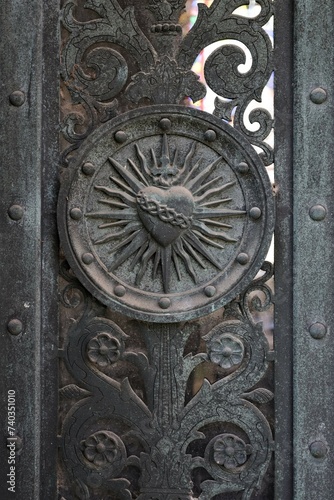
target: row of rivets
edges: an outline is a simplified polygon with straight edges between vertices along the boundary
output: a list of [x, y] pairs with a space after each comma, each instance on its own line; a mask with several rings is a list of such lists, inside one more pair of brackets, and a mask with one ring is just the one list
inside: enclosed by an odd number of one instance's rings
[[[325, 442], [321, 440], [317, 440], [312, 442], [309, 446], [309, 450], [311, 454], [314, 458], [319, 459], [325, 458], [328, 452], [327, 446]], [[309, 333], [313, 339], [320, 340], [324, 338], [327, 332], [327, 328], [326, 325], [320, 322], [316, 322], [311, 324], [309, 328]], [[323, 205], [317, 204], [309, 208], [309, 215], [311, 219], [318, 222], [324, 220], [327, 214], [327, 209]], [[317, 104], [321, 104], [325, 102], [327, 98], [327, 93], [325, 89], [319, 87], [312, 90], [310, 94], [310, 98], [313, 103]]]
[[[7, 329], [10, 334], [15, 336], [20, 334], [23, 330], [23, 325], [20, 320], [15, 318], [10, 320], [7, 325]], [[18, 90], [11, 93], [9, 99], [10, 103], [14, 106], [19, 107], [23, 105], [25, 101], [25, 92]], [[15, 204], [8, 208], [8, 215], [12, 220], [17, 221], [21, 220], [23, 216], [23, 209], [19, 204]]]

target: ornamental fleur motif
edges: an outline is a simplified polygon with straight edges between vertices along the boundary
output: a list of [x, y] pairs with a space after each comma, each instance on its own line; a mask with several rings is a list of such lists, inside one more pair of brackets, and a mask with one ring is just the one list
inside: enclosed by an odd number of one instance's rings
[[244, 354], [244, 347], [241, 341], [234, 335], [227, 333], [215, 336], [210, 340], [209, 347], [209, 357], [212, 362], [217, 364], [223, 368], [227, 369], [231, 368], [240, 364], [243, 358]]
[[120, 342], [114, 337], [107, 333], [101, 333], [96, 336], [90, 340], [87, 346], [87, 355], [90, 361], [96, 364], [100, 367], [104, 367], [110, 364], [114, 363], [119, 359], [120, 355]]
[[86, 459], [90, 462], [99, 467], [104, 467], [109, 465], [116, 461], [117, 456], [118, 452], [117, 443], [110, 432], [106, 431], [100, 431], [90, 436], [85, 440], [81, 442], [83, 453]]
[[215, 441], [213, 447], [213, 458], [216, 464], [220, 465], [229, 470], [234, 469], [244, 464], [247, 460], [247, 455], [251, 453], [250, 446], [246, 444], [243, 440], [236, 436], [232, 434], [221, 434]]

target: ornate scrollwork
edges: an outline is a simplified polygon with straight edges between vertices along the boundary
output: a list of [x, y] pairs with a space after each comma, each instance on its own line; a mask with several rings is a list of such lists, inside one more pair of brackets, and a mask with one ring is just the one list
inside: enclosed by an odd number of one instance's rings
[[[256, 295], [272, 294], [266, 282], [272, 276], [272, 267], [265, 262], [263, 275], [255, 281], [225, 309], [222, 321], [204, 336], [207, 348], [185, 356], [184, 351], [192, 328], [185, 325], [144, 325], [141, 329], [141, 349], [128, 348], [129, 337], [113, 322], [102, 316], [97, 317], [94, 309], [86, 312], [70, 332], [65, 347], [68, 370], [82, 387], [75, 386], [66, 392], [76, 400], [62, 424], [62, 452], [68, 471], [78, 486], [79, 498], [88, 498], [92, 489], [102, 495], [112, 492], [116, 498], [160, 499], [207, 500], [222, 492], [243, 491], [243, 498], [248, 499], [260, 484], [270, 462], [273, 443], [269, 424], [257, 406], [269, 403], [273, 395], [268, 389], [258, 386], [266, 371], [271, 358], [268, 344], [261, 324], [254, 321], [252, 314], [254, 307], [258, 312], [268, 307], [268, 298], [261, 301]], [[188, 401], [184, 399], [189, 378], [195, 369], [205, 363], [222, 373], [215, 382], [203, 381], [201, 388]], [[134, 389], [127, 378], [119, 380], [117, 365], [123, 363], [135, 366], [142, 379], [146, 396]], [[202, 492], [194, 496], [191, 470], [205, 469], [209, 475], [198, 486]], [[129, 467], [140, 471], [140, 483], [132, 483], [128, 474]], [[207, 430], [214, 424], [218, 432], [214, 435]]]
[[[72, 112], [65, 118], [62, 130], [66, 139], [73, 144], [65, 155], [72, 151], [100, 123], [112, 118], [117, 112], [118, 101], [114, 98], [124, 95], [132, 102], [137, 103], [147, 97], [153, 104], [168, 103], [180, 103], [186, 97], [191, 97], [194, 102], [205, 97], [205, 88], [191, 68], [198, 54], [206, 47], [218, 41], [228, 41], [232, 44], [217, 48], [208, 58], [205, 64], [205, 76], [208, 86], [218, 94], [214, 115], [229, 121], [235, 108], [234, 126], [242, 132], [252, 144], [261, 148], [263, 161], [267, 165], [272, 162], [272, 150], [264, 140], [272, 129], [272, 119], [267, 111], [261, 108], [252, 111], [249, 117], [250, 123], [256, 123], [260, 126], [256, 132], [248, 130], [243, 121], [248, 104], [254, 99], [261, 103], [262, 91], [272, 72], [272, 45], [263, 27], [273, 14], [273, 0], [260, 0], [261, 12], [254, 18], [247, 18], [234, 13], [239, 6], [247, 4], [247, 0], [215, 0], [209, 8], [200, 2], [197, 21], [188, 34], [181, 41], [181, 28], [177, 22], [186, 2], [177, 0], [160, 2], [152, 1], [147, 8], [154, 14], [155, 22], [148, 33], [145, 26], [140, 27], [133, 8], [122, 9], [116, 0], [90, 0], [85, 3], [85, 9], [95, 12], [95, 18], [85, 21], [76, 20], [77, 0], [67, 0], [62, 11], [63, 24], [69, 35], [62, 54], [63, 67], [62, 74], [66, 87], [70, 90], [74, 103], [82, 105], [85, 113]], [[239, 70], [239, 66], [245, 63], [245, 48], [249, 50], [252, 60], [251, 68], [244, 74]], [[128, 79], [128, 65], [123, 55], [134, 61], [140, 71], [131, 71], [129, 84]], [[235, 40], [242, 46], [234, 45]]]

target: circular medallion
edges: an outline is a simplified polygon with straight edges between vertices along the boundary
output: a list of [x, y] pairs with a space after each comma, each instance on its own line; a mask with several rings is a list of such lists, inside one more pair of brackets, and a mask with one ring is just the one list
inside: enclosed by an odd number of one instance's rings
[[[127, 113], [107, 123], [89, 137], [78, 156], [75, 164], [69, 170], [61, 190], [58, 210], [61, 241], [68, 261], [82, 284], [103, 303], [130, 316], [147, 321], [174, 322], [193, 318], [210, 313], [231, 300], [250, 283], [261, 266], [268, 250], [274, 223], [274, 212], [271, 186], [264, 166], [250, 144], [231, 126], [204, 112], [180, 106], [161, 105], [148, 107]], [[83, 166], [88, 164], [92, 166], [90, 175], [86, 174]], [[239, 169], [240, 164], [246, 164], [248, 169]]]

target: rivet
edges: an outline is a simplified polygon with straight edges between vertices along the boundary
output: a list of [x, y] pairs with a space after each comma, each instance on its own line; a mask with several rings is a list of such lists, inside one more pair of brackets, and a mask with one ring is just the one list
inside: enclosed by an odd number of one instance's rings
[[158, 305], [159, 303], [160, 308], [164, 309], [168, 309], [169, 308], [171, 304], [171, 300], [168, 297], [164, 297], [160, 299]]
[[88, 176], [92, 176], [94, 174], [95, 170], [95, 166], [90, 162], [85, 162], [82, 166], [82, 171], [84, 174]]
[[17, 221], [22, 219], [23, 215], [23, 209], [20, 205], [14, 204], [8, 210], [8, 214], [11, 219]]
[[94, 260], [94, 256], [90, 253], [84, 253], [82, 256], [82, 261], [87, 265], [91, 264]]
[[12, 319], [8, 322], [7, 326], [8, 332], [12, 335], [19, 335], [23, 330], [23, 326], [22, 322], [18, 319]]
[[121, 131], [117, 131], [114, 135], [114, 139], [115, 137], [116, 142], [120, 143], [124, 143], [128, 138], [127, 134], [124, 131], [120, 130]]
[[325, 336], [327, 332], [327, 326], [319, 322], [315, 322], [317, 323], [313, 323], [309, 328], [309, 332], [311, 336], [315, 339], [321, 339]]
[[326, 90], [320, 87], [317, 87], [311, 91], [310, 96], [311, 101], [316, 104], [321, 104], [326, 101], [327, 97], [327, 93]]
[[247, 163], [245, 162], [240, 162], [237, 167], [237, 168], [239, 172], [239, 173], [244, 174], [248, 173], [249, 171], [249, 167]]
[[260, 208], [258, 207], [255, 207], [251, 208], [249, 213], [250, 217], [256, 220], [260, 218], [262, 214], [262, 212]]
[[327, 445], [322, 441], [318, 440], [313, 442], [309, 445], [309, 448], [310, 452], [313, 457], [318, 459], [323, 458], [327, 455], [328, 450]]
[[215, 295], [216, 291], [217, 291], [215, 287], [211, 285], [205, 287], [204, 292], [207, 297], [213, 297]]
[[10, 93], [9, 99], [11, 104], [17, 107], [19, 107], [23, 105], [25, 101], [25, 93], [21, 91], [17, 90], [19, 91], [14, 91], [11, 95]]
[[249, 258], [248, 254], [244, 253], [240, 253], [237, 257], [237, 259], [236, 259], [239, 264], [244, 265], [248, 263], [249, 259]]
[[162, 25], [162, 31], [165, 32], [169, 31], [169, 24], [166, 23]]
[[82, 215], [82, 211], [78, 208], [72, 208], [70, 212], [70, 215], [72, 219], [77, 220], [81, 219]]
[[166, 131], [170, 130], [171, 126], [171, 121], [167, 118], [162, 118], [159, 123], [160, 128]]
[[210, 129], [209, 129], [205, 132], [204, 137], [204, 139], [209, 142], [214, 142], [216, 140], [217, 136], [216, 132], [214, 130]]
[[324, 219], [325, 219], [327, 211], [325, 207], [319, 204], [320, 205], [315, 205], [310, 208], [309, 213], [310, 217], [315, 221], [321, 221]]
[[119, 297], [123, 297], [125, 295], [126, 291], [125, 287], [122, 285], [117, 285], [114, 290], [115, 295]]

